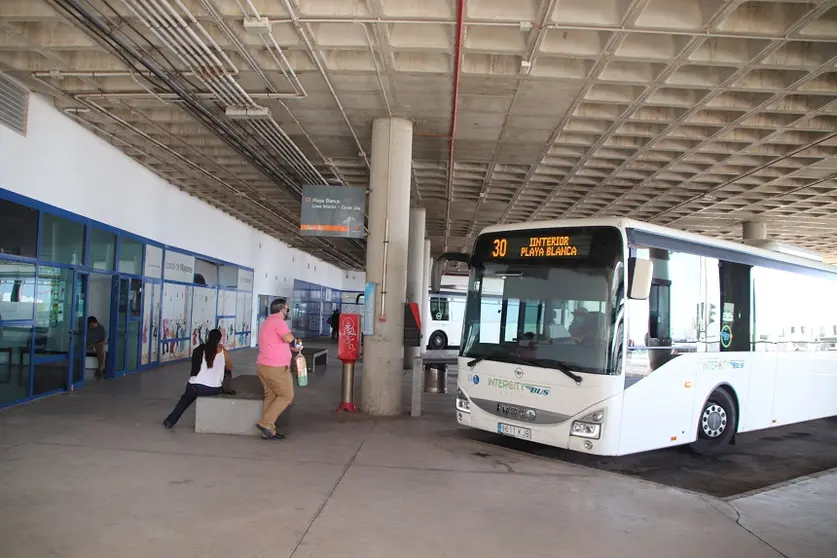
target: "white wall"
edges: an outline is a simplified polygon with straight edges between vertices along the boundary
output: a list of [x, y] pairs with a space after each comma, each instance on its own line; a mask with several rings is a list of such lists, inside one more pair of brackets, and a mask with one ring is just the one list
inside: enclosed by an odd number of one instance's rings
[[292, 248], [195, 198], [179, 190], [57, 110], [50, 99], [33, 94], [30, 102], [27, 137], [23, 137], [0, 125], [0, 187], [63, 209], [171, 246], [206, 255], [254, 269], [254, 307], [258, 294], [291, 296], [295, 278], [338, 289], [355, 288], [355, 280], [344, 286], [345, 271]]

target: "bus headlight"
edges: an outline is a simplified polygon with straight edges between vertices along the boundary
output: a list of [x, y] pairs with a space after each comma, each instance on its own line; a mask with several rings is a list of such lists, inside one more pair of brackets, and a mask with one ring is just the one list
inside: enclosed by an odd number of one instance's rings
[[470, 413], [470, 402], [462, 391], [461, 389], [457, 389], [456, 403], [456, 407], [457, 411], [465, 413]]
[[604, 418], [604, 410], [599, 410], [584, 416], [580, 419], [575, 421], [571, 424], [570, 435], [583, 438], [599, 439], [601, 436], [601, 429]]

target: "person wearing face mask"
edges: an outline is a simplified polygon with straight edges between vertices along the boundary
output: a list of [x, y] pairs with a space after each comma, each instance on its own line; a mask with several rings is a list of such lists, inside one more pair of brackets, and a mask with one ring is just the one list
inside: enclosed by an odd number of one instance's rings
[[259, 353], [257, 359], [257, 374], [264, 388], [263, 415], [256, 425], [261, 432], [264, 439], [281, 439], [285, 437], [275, 431], [275, 424], [278, 418], [289, 406], [294, 397], [293, 378], [291, 372], [292, 349], [291, 345], [296, 339], [286, 323], [289, 310], [286, 300], [279, 298], [270, 303], [270, 314], [262, 325], [259, 335]]

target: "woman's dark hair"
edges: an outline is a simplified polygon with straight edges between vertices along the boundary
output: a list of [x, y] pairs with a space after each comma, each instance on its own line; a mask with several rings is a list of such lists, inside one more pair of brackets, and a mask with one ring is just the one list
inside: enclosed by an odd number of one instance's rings
[[204, 351], [205, 355], [204, 356], [208, 368], [212, 367], [218, 348], [220, 342], [222, 338], [222, 334], [220, 330], [214, 329], [208, 333]]

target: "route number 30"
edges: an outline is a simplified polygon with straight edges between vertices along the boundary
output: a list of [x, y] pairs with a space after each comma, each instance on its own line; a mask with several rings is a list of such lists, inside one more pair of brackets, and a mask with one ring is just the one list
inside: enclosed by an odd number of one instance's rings
[[505, 257], [507, 252], [507, 239], [494, 239], [493, 242], [493, 250], [491, 255], [495, 258], [500, 257]]

